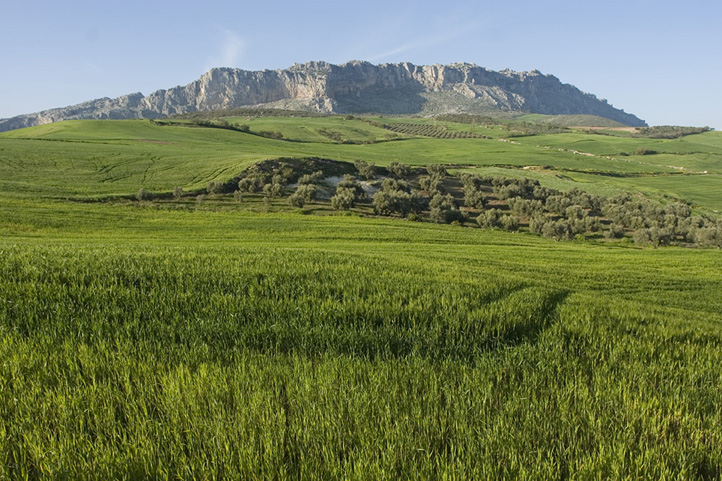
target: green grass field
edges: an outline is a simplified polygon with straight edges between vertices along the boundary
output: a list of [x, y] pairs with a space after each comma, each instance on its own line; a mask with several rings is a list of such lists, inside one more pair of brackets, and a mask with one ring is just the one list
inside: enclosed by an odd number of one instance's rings
[[[657, 197], [663, 184], [666, 195], [688, 199], [704, 210], [722, 210], [722, 201], [714, 186], [722, 184], [722, 133], [712, 132], [671, 140], [637, 139], [577, 133], [512, 138], [510, 142], [503, 141], [504, 129], [489, 129], [492, 139], [454, 139], [410, 138], [388, 141], [397, 134], [378, 128], [362, 119], [326, 118], [258, 118], [246, 122], [253, 131], [280, 131], [285, 140], [275, 140], [229, 130], [155, 125], [148, 121], [70, 121], [0, 134], [0, 193], [55, 198], [129, 195], [142, 187], [157, 192], [170, 192], [177, 185], [187, 190], [202, 189], [212, 180], [228, 180], [253, 163], [270, 158], [315, 156], [344, 161], [363, 160], [381, 165], [398, 162], [419, 166], [431, 163], [442, 163], [482, 169], [503, 166], [517, 168], [533, 165], [551, 166], [568, 178], [566, 189], [589, 187], [587, 174], [592, 174], [596, 185], [640, 191]], [[376, 143], [340, 144], [318, 133], [320, 129], [339, 133], [344, 140]], [[657, 155], [633, 155], [639, 147], [658, 151]], [[450, 129], [471, 129], [471, 125], [447, 123]], [[409, 122], [434, 123], [428, 119], [390, 119]], [[558, 179], [559, 172], [551, 172]]]
[[[602, 191], [659, 189], [655, 195], [689, 196], [700, 209], [722, 208], [714, 167], [722, 140], [716, 131], [684, 138], [690, 166], [705, 154], [709, 175], [603, 176], [588, 170], [630, 173], [668, 172], [653, 156], [617, 156], [651, 141], [582, 134], [514, 138], [515, 144], [492, 139], [416, 139], [381, 142], [384, 132], [362, 120], [315, 119], [304, 132], [304, 119], [284, 119], [283, 123], [265, 119], [263, 129], [308, 135], [304, 142], [279, 141], [222, 129], [154, 125], [145, 121], [70, 122], [0, 134], [0, 479], [410, 479], [569, 478], [718, 479], [722, 474], [722, 349], [722, 258], [719, 250], [678, 248], [642, 249], [621, 243], [557, 242], [528, 234], [353, 215], [307, 215], [278, 201], [270, 206], [254, 199], [236, 207], [212, 196], [203, 204], [96, 200], [108, 196], [132, 197], [140, 187], [168, 193], [176, 186], [203, 189], [209, 180], [228, 180], [257, 160], [288, 156], [316, 156], [342, 160], [363, 159], [385, 165], [394, 160], [416, 165], [445, 161], [465, 169], [535, 176], [556, 185]], [[341, 131], [342, 124], [361, 139], [376, 138], [376, 143], [349, 145], [311, 137], [316, 128]], [[618, 161], [574, 154], [578, 143]], [[513, 165], [549, 165], [555, 169], [524, 171]]]

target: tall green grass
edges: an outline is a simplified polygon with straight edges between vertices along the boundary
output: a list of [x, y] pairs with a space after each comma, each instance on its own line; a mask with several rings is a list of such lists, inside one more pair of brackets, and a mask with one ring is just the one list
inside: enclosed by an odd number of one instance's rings
[[[528, 478], [609, 477], [709, 479], [720, 476], [722, 419], [716, 405], [722, 393], [719, 252], [704, 250], [646, 250], [557, 243], [525, 235], [349, 217], [314, 218], [300, 215], [172, 212], [94, 205], [69, 208], [51, 228], [5, 236], [0, 248], [0, 478], [161, 478], [329, 479], [524, 477]], [[106, 210], [120, 216], [102, 223]]]

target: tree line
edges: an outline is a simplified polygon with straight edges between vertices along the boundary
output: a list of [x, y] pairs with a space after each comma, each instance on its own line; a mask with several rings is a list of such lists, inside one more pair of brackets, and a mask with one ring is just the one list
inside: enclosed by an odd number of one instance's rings
[[[694, 213], [689, 205], [679, 200], [665, 204], [626, 192], [608, 198], [576, 189], [561, 191], [543, 186], [536, 179], [464, 174], [452, 176], [443, 165], [433, 164], [420, 168], [394, 162], [384, 168], [358, 159], [351, 165], [341, 163], [308, 161], [304, 164], [290, 160], [258, 164], [244, 173], [235, 183], [209, 182], [207, 194], [233, 193], [237, 200], [243, 200], [244, 194], [261, 194], [268, 199], [285, 197], [290, 205], [300, 208], [319, 200], [319, 192], [332, 190], [332, 196], [326, 198], [334, 210], [348, 210], [361, 206], [371, 207], [375, 214], [444, 223], [463, 224], [510, 231], [525, 230], [554, 240], [565, 240], [589, 238], [628, 239], [636, 244], [653, 246], [678, 245], [712, 246], [722, 248], [722, 220], [705, 214]], [[138, 195], [138, 200], [150, 200], [153, 196], [142, 188]], [[327, 183], [332, 176], [341, 177], [334, 188]], [[179, 186], [174, 193], [177, 199], [185, 194]]]

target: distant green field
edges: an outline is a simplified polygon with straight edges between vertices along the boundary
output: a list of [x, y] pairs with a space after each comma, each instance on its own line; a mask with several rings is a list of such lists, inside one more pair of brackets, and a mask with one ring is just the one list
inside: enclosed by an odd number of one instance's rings
[[[721, 184], [722, 133], [712, 132], [671, 140], [638, 139], [578, 133], [530, 136], [504, 140], [505, 129], [476, 127], [475, 132], [493, 137], [489, 139], [449, 139], [415, 138], [387, 141], [398, 136], [364, 120], [339, 117], [315, 118], [230, 118], [234, 124], [247, 123], [253, 132], [280, 131], [284, 140], [274, 140], [250, 134], [220, 129], [155, 125], [148, 121], [70, 121], [0, 134], [0, 191], [4, 194], [63, 198], [67, 197], [132, 195], [141, 187], [158, 192], [169, 192], [177, 185], [189, 190], [204, 188], [211, 180], [228, 180], [259, 160], [281, 157], [321, 157], [344, 161], [363, 160], [381, 165], [397, 162], [420, 166], [435, 163], [483, 167], [545, 165], [563, 171], [569, 187], [589, 187], [587, 174], [595, 172], [595, 189], [622, 188], [639, 189], [655, 196], [662, 185], [668, 195], [687, 199], [706, 209], [722, 210], [722, 202], [714, 187]], [[432, 119], [375, 119], [386, 122], [412, 122], [434, 124]], [[472, 125], [448, 123], [444, 126], [451, 131], [471, 131]], [[348, 142], [366, 142], [354, 144], [339, 143], [322, 134], [322, 130]], [[635, 155], [639, 148], [655, 150], [657, 155]]]

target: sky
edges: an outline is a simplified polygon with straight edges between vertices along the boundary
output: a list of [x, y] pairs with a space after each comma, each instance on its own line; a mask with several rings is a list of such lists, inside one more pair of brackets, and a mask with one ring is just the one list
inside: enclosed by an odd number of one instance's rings
[[354, 59], [378, 63], [410, 62], [418, 65], [469, 62], [489, 69], [538, 70], [595, 95], [653, 125], [693, 125], [722, 129], [722, 3], [718, 0], [635, 0], [596, 2], [581, 0], [454, 1], [341, 1], [223, 1], [149, 0], [37, 1], [13, 2], [5, 0], [0, 11], [0, 119], [103, 97], [114, 97], [139, 91], [146, 95], [156, 90], [190, 83], [212, 67], [233, 67], [249, 70], [280, 69], [315, 59], [341, 64]]

